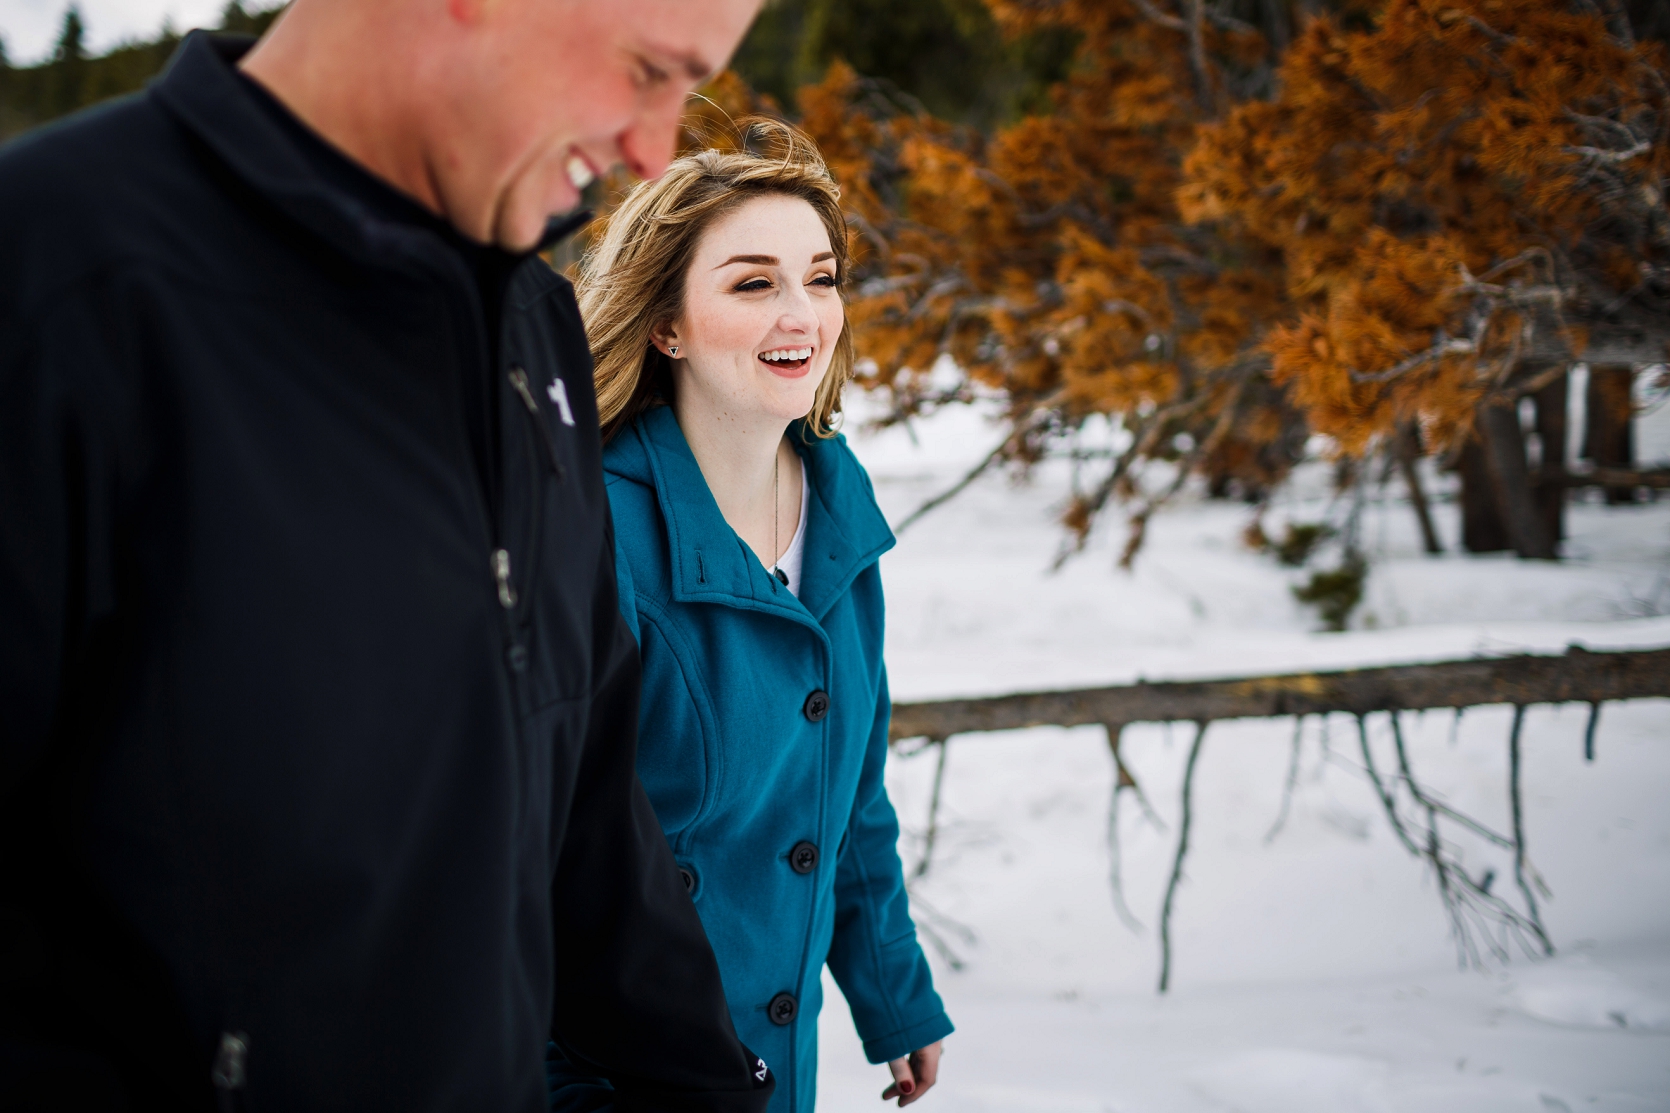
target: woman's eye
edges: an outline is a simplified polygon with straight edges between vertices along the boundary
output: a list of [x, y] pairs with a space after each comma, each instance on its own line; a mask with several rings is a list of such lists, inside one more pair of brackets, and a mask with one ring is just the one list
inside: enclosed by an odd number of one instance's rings
[[745, 282], [739, 285], [734, 289], [738, 292], [754, 292], [769, 289], [770, 285], [768, 280], [761, 278], [756, 278]]
[[825, 274], [819, 276], [813, 280], [811, 284], [831, 289], [835, 288], [839, 285], [838, 280], [834, 275]]

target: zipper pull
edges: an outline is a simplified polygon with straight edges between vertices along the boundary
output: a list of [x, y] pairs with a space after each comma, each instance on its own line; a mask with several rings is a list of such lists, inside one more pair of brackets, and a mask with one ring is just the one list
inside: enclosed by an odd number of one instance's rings
[[245, 1066], [248, 1049], [247, 1036], [241, 1033], [223, 1033], [216, 1058], [211, 1071], [211, 1079], [215, 1088], [225, 1093], [242, 1089], [246, 1080]]
[[509, 553], [503, 549], [493, 551], [491, 560], [500, 604], [507, 610], [515, 607], [517, 599], [511, 580], [511, 568]]
[[561, 479], [565, 476], [565, 471], [558, 457], [555, 445], [544, 417], [531, 391], [527, 375], [523, 368], [518, 366], [510, 368], [508, 379], [534, 420], [541, 440], [545, 448], [552, 471]]
[[508, 377], [513, 386], [522, 399], [529, 412], [537, 418], [542, 416], [536, 402], [532, 396], [527, 375], [521, 367], [513, 367], [509, 372]]

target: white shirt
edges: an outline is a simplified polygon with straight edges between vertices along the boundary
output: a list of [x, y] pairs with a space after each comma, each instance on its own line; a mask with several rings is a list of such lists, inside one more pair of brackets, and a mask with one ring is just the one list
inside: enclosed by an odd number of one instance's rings
[[809, 498], [809, 484], [804, 463], [801, 469], [801, 500], [798, 524], [789, 546], [775, 566], [788, 577], [786, 586], [798, 598], [803, 565], [805, 536], [808, 516]]

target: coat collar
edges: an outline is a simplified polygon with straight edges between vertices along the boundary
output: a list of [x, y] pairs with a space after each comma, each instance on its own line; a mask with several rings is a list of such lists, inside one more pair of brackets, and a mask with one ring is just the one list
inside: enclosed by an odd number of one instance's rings
[[[416, 241], [436, 239], [420, 231], [376, 220], [364, 207], [323, 180], [271, 119], [251, 102], [235, 71], [236, 64], [257, 40], [250, 37], [193, 31], [186, 36], [151, 91], [161, 103], [216, 153], [236, 175], [295, 220], [362, 262], [385, 265], [412, 256]], [[540, 243], [528, 256], [547, 249], [591, 219], [588, 211], [552, 219]]]
[[[875, 501], [869, 480], [841, 436], [825, 439], [807, 434], [798, 422], [788, 433], [806, 468], [811, 501], [808, 509], [801, 593], [798, 599], [769, 574], [723, 518], [670, 406], [658, 406], [637, 419], [616, 439], [632, 443], [610, 446], [606, 468], [654, 487], [668, 538], [672, 598], [682, 601], [707, 601], [821, 619], [858, 576], [896, 543]], [[643, 454], [638, 462], [626, 459], [634, 447]]]

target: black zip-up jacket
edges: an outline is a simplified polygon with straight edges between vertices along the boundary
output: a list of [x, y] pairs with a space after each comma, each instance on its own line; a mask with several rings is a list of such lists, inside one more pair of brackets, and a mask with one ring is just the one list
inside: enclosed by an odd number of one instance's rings
[[[0, 1107], [300, 1110], [542, 1110], [547, 1035], [613, 1080], [618, 1110], [764, 1110], [773, 1080], [733, 1032], [712, 954], [634, 769], [638, 671], [635, 645], [618, 612], [589, 357], [570, 285], [532, 254], [509, 271], [500, 319], [486, 321], [475, 275], [435, 231], [383, 220], [318, 174], [233, 70], [246, 43], [193, 34], [151, 90], [10, 144], [0, 164]], [[468, 414], [494, 417], [473, 441]]]

